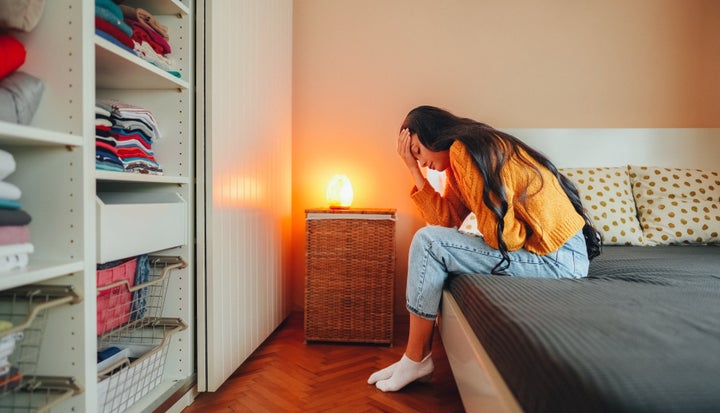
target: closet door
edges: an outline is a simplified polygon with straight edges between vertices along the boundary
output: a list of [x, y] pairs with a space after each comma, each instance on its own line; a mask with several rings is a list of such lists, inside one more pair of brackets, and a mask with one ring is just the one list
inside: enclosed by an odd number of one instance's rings
[[204, 62], [199, 62], [200, 82], [198, 94], [204, 97], [204, 107], [198, 109], [198, 134], [204, 136], [204, 144], [198, 148], [198, 220], [199, 230], [198, 247], [205, 262], [198, 262], [198, 386], [201, 391], [215, 391], [287, 316], [287, 267], [290, 207], [291, 133], [292, 0], [206, 0], [199, 15], [198, 38], [204, 52]]

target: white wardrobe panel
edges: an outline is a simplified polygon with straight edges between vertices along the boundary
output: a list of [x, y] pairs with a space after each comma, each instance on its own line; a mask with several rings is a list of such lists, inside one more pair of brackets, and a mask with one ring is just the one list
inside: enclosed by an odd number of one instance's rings
[[197, 69], [204, 81], [198, 91], [204, 95], [204, 108], [198, 110], [199, 135], [204, 135], [204, 146], [198, 149], [198, 177], [198, 250], [205, 251], [204, 262], [198, 262], [198, 390], [215, 391], [280, 323], [287, 315], [283, 242], [284, 226], [290, 213], [291, 131], [292, 0], [214, 0], [204, 2], [203, 28], [198, 28], [198, 41], [205, 49], [204, 64]]

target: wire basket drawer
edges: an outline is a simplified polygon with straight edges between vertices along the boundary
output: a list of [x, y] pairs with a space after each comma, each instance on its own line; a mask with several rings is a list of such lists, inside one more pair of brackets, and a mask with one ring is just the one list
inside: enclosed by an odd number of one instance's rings
[[185, 267], [186, 263], [179, 257], [142, 255], [116, 263], [109, 263], [110, 267], [98, 269], [97, 274], [98, 283], [97, 292], [97, 334], [103, 341], [114, 340], [111, 336], [125, 334], [117, 330], [133, 329], [139, 321], [146, 317], [159, 317], [162, 313], [167, 287], [172, 270]]
[[82, 302], [82, 297], [69, 286], [55, 285], [32, 284], [0, 292], [0, 358], [0, 412], [26, 413], [44, 411], [50, 406], [82, 392], [72, 377], [56, 377], [37, 375], [40, 368], [38, 364], [45, 339], [49, 313], [61, 306]]
[[114, 335], [112, 341], [104, 341], [102, 350], [113, 348], [119, 350], [114, 356], [98, 364], [98, 413], [116, 413], [123, 412], [159, 385], [163, 380], [164, 369], [168, 351], [169, 343], [174, 333], [184, 330], [187, 326], [182, 320], [174, 318], [159, 318], [149, 317], [143, 319], [142, 326], [132, 330], [122, 330], [124, 334]]

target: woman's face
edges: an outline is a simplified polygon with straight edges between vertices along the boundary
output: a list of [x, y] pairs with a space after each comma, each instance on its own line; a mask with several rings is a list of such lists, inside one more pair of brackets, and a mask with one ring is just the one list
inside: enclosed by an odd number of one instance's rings
[[417, 136], [417, 134], [412, 134], [411, 137], [410, 148], [411, 152], [421, 167], [426, 167], [438, 171], [445, 171], [449, 166], [449, 150], [434, 152], [425, 147], [420, 141]]

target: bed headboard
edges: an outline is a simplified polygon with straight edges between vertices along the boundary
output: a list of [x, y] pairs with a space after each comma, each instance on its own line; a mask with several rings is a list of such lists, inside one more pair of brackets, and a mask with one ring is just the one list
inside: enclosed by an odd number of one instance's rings
[[541, 151], [559, 168], [570, 167], [588, 167], [638, 165], [704, 169], [720, 171], [720, 128], [538, 128], [525, 128], [501, 129], [522, 140], [532, 147]]

